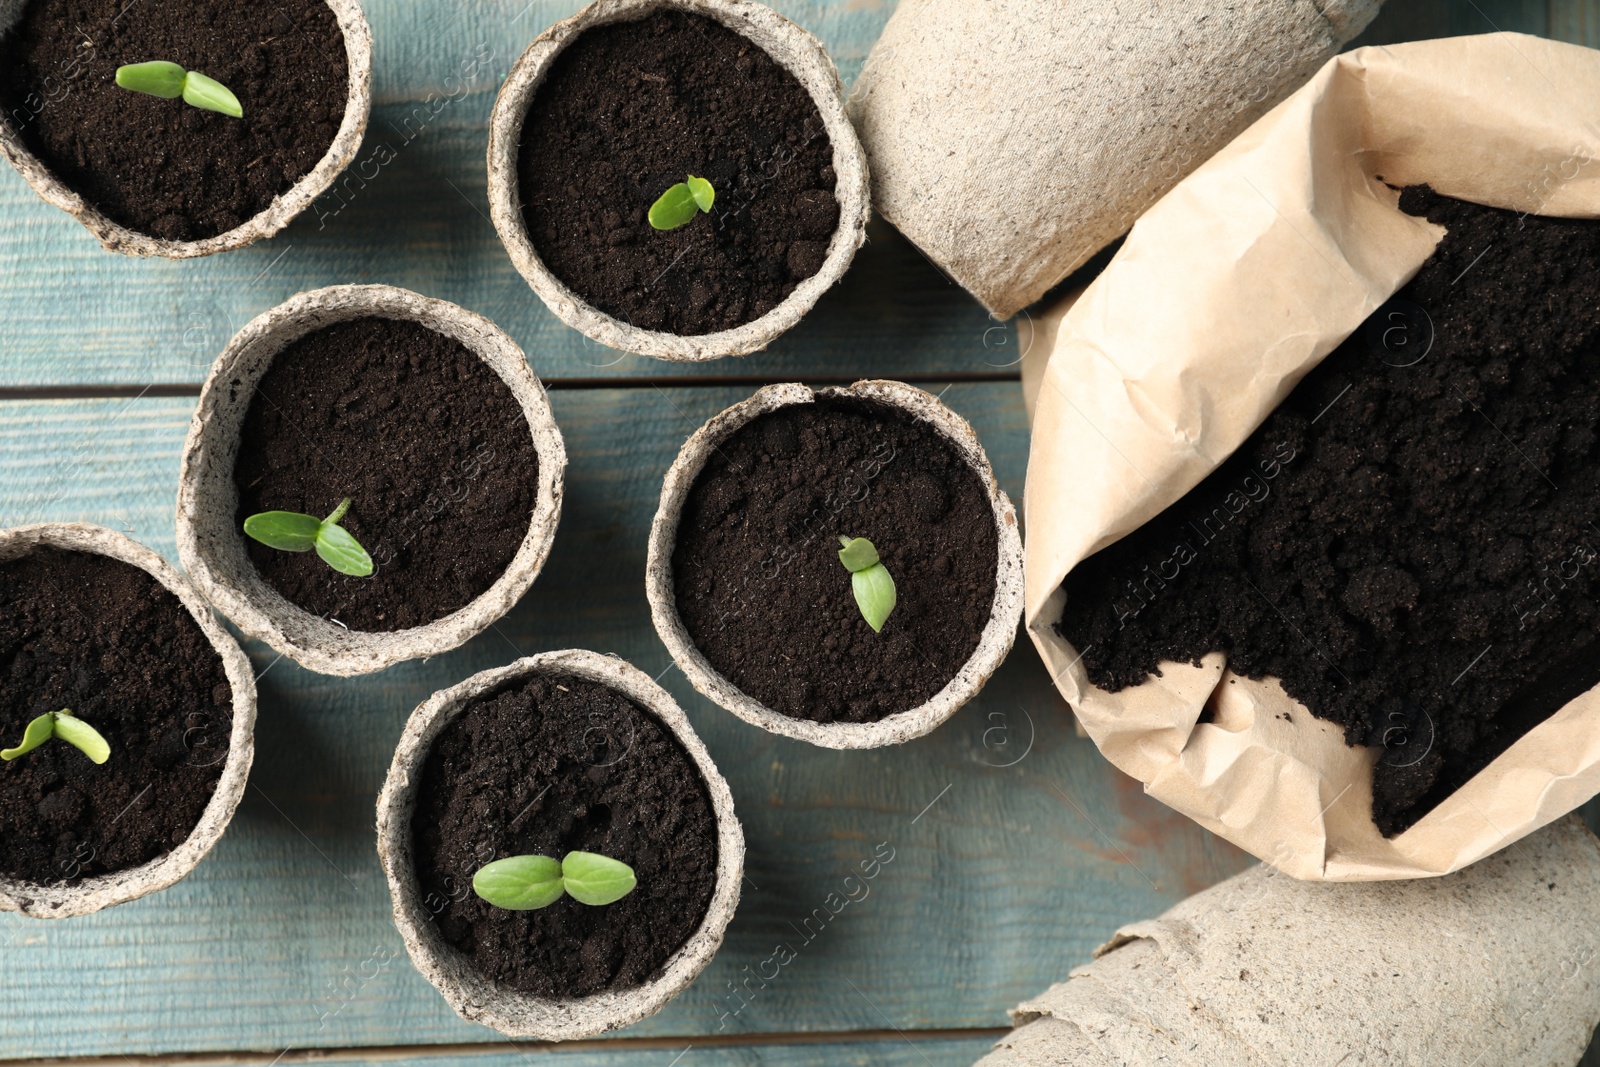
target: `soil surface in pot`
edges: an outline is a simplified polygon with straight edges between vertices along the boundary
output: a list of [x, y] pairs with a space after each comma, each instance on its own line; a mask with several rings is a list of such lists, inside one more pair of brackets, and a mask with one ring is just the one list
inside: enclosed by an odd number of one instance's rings
[[[977, 474], [935, 429], [885, 405], [823, 394], [814, 403], [785, 407], [757, 418], [721, 442], [695, 482], [683, 507], [672, 560], [677, 610], [691, 638], [716, 671], [766, 707], [792, 717], [820, 722], [872, 722], [921, 705], [938, 693], [972, 656], [991, 614], [998, 566], [998, 538], [992, 506]], [[839, 561], [840, 536], [869, 538], [896, 584], [897, 604], [880, 633], [873, 633], [854, 600], [851, 575]]]
[[[345, 115], [349, 73], [345, 43], [332, 10], [321, 0], [280, 0], [271, 4], [222, 4], [201, 0], [29, 0], [18, 23], [0, 39], [0, 101], [26, 147], [65, 184], [108, 217], [132, 230], [174, 242], [204, 239], [233, 230], [262, 211], [316, 166], [330, 147]], [[165, 60], [221, 81], [239, 98], [244, 115], [239, 119], [116, 87], [115, 72], [120, 65]]]
[[[716, 818], [705, 783], [688, 754], [660, 722], [626, 697], [593, 681], [556, 673], [534, 676], [472, 701], [436, 738], [421, 775], [412, 825], [415, 870], [428, 907], [444, 939], [467, 955], [483, 974], [518, 991], [545, 997], [574, 997], [637, 987], [649, 981], [698, 928], [715, 890], [718, 855]], [[573, 850], [595, 852], [630, 864], [638, 878], [635, 890], [613, 904], [593, 908], [566, 896], [544, 909], [514, 912], [489, 905], [470, 889], [474, 872], [492, 860], [519, 855], [563, 856]]]
[[[531, 241], [546, 266], [582, 299], [599, 310], [642, 329], [696, 335], [731, 329], [762, 317], [821, 268], [839, 219], [830, 141], [815, 103], [796, 78], [750, 41], [714, 20], [677, 11], [657, 11], [644, 19], [590, 28], [562, 52], [549, 69], [525, 121], [518, 165], [519, 192]], [[674, 231], [655, 231], [647, 221], [648, 209], [668, 188], [691, 174], [709, 179], [717, 192], [713, 209]]]
[[1110, 691], [1142, 683], [1164, 662], [1196, 663], [1211, 651], [1227, 652], [1229, 669], [1250, 679], [1279, 678], [1288, 694], [1320, 717], [1344, 726], [1348, 743], [1381, 747], [1372, 790], [1375, 822], [1386, 836], [1404, 831], [1538, 723], [1600, 681], [1600, 529], [1600, 300], [1600, 222], [1539, 218], [1458, 202], [1414, 186], [1401, 195], [1401, 209], [1447, 227], [1447, 234], [1410, 284], [1306, 377], [1240, 450], [1178, 504], [1069, 574], [1061, 633], [1080, 649], [1091, 681]]
[[341, 524], [365, 547], [376, 565], [372, 576], [358, 579], [334, 571], [313, 552], [291, 554], [245, 538], [250, 558], [266, 583], [307, 612], [336, 620], [352, 630], [388, 632], [420, 626], [451, 614], [487, 591], [512, 562], [529, 530], [538, 494], [538, 459], [526, 417], [508, 385], [467, 346], [413, 321], [368, 317], [334, 324], [307, 335], [279, 352], [257, 386], [244, 422], [234, 475], [240, 498], [237, 523], [256, 513], [277, 509], [326, 517], [345, 496], [354, 502]]
[[0, 748], [18, 745], [29, 722], [45, 712], [67, 710], [96, 729], [110, 745], [108, 762], [97, 766], [72, 745], [56, 738], [0, 766], [0, 875], [43, 884], [68, 883], [134, 867], [162, 856], [189, 837], [211, 799], [229, 753], [233, 698], [222, 660], [181, 602], [144, 570], [104, 556], [42, 547], [0, 568]]

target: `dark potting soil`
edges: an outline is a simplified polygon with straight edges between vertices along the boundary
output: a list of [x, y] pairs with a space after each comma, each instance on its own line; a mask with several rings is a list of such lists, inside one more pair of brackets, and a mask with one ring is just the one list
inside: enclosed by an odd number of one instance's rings
[[280, 510], [327, 516], [345, 496], [354, 501], [341, 524], [364, 546], [376, 565], [370, 578], [336, 573], [313, 552], [283, 552], [246, 538], [249, 556], [264, 580], [292, 603], [358, 631], [395, 631], [427, 624], [467, 605], [495, 582], [512, 561], [528, 532], [537, 498], [538, 459], [526, 418], [510, 389], [494, 371], [463, 344], [414, 322], [373, 317], [338, 323], [309, 334], [281, 351], [258, 384], [246, 417], [234, 475], [240, 496], [237, 522], [262, 511]]
[[0, 748], [17, 746], [29, 721], [46, 712], [67, 710], [96, 729], [110, 745], [108, 762], [97, 766], [78, 749], [56, 738], [0, 766], [0, 874], [41, 884], [74, 884], [83, 879], [135, 867], [164, 855], [190, 835], [211, 798], [229, 753], [233, 700], [222, 660], [180, 601], [143, 570], [104, 556], [42, 548], [0, 567]]
[[[130, 229], [168, 240], [196, 240], [223, 234], [252, 218], [314, 168], [331, 146], [347, 106], [348, 62], [344, 40], [332, 11], [320, 0], [277, 0], [270, 4], [234, 4], [189, 0], [29, 0], [19, 23], [0, 40], [0, 101], [25, 144], [58, 178], [107, 216]], [[114, 75], [119, 65], [164, 60], [219, 80], [237, 96], [244, 114], [239, 119], [119, 88]]]
[[[821, 268], [839, 217], [831, 143], [816, 105], [796, 78], [750, 41], [707, 17], [660, 10], [640, 20], [587, 29], [553, 64], [526, 118], [518, 165], [519, 188], [531, 241], [546, 266], [585, 301], [602, 311], [644, 329], [694, 336], [737, 327], [767, 313]], [[646, 217], [657, 197], [690, 174], [709, 179], [717, 193], [713, 210], [672, 231], [653, 230]]]
[[[714, 668], [750, 696], [777, 712], [818, 722], [873, 722], [920, 705], [938, 693], [970, 658], [989, 619], [995, 592], [998, 548], [992, 508], [976, 473], [935, 430], [884, 405], [822, 394], [814, 404], [785, 407], [758, 418], [735, 433], [714, 452], [685, 501], [673, 557], [675, 601], [689, 635]], [[873, 633], [855, 602], [850, 574], [839, 561], [840, 536], [869, 538], [896, 584], [897, 604], [880, 633]]]
[[1067, 609], [1058, 629], [1081, 651], [1092, 682], [1111, 691], [1143, 682], [1163, 662], [1193, 663], [1212, 650], [1226, 652], [1231, 671], [1254, 679], [1278, 677], [1287, 693], [1318, 716], [1344, 726], [1348, 743], [1382, 747], [1373, 785], [1374, 820], [1385, 836], [1404, 831], [1533, 727], [1600, 680], [1600, 529], [1600, 223], [1528, 217], [1443, 198], [1415, 186], [1401, 195], [1401, 209], [1447, 227], [1448, 233], [1411, 283], [1312, 372], [1239, 450], [1190, 494], [1139, 530], [1081, 564], [1066, 580]]
[[[424, 898], [444, 939], [469, 956], [482, 973], [517, 990], [542, 996], [573, 997], [637, 987], [652, 978], [701, 925], [715, 888], [718, 851], [716, 822], [707, 787], [687, 753], [661, 723], [626, 697], [597, 683], [560, 674], [534, 676], [472, 702], [438, 736], [422, 770], [412, 824], [415, 867]], [[544, 909], [514, 912], [489, 905], [470, 889], [475, 870], [492, 860], [519, 855], [563, 856], [573, 850], [599, 853], [630, 865], [638, 878], [635, 890], [615, 903], [594, 908], [566, 896]]]

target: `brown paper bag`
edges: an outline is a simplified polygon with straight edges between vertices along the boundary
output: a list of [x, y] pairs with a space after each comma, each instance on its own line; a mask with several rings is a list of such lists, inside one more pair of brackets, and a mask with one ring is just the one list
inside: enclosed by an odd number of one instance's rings
[[1159, 918], [1127, 925], [1069, 978], [1011, 1012], [1018, 1025], [980, 1067], [1274, 1067], [1278, 1065], [1448, 1065], [1462, 1067], [1572, 1067], [1582, 1055], [1600, 1018], [1600, 933], [1592, 918], [1600, 909], [1600, 844], [1574, 815], [1541, 831], [1513, 850], [1445, 879], [1381, 885], [1319, 885], [1292, 881], [1269, 866], [1256, 867], [1181, 902]]
[[879, 212], [1000, 319], [1033, 302], [1119, 235], [1163, 193], [1299, 85], [1372, 20], [1382, 0], [1119, 0], [901, 0], [853, 86], [847, 107], [871, 162], [874, 205]]
[[[1276, 685], [1232, 676], [1219, 653], [1199, 665], [1162, 665], [1163, 676], [1113, 695], [1092, 686], [1071, 645], [1052, 629], [1062, 614], [1061, 582], [1074, 566], [1178, 501], [1241, 444], [1301, 378], [1416, 272], [1443, 231], [1397, 209], [1393, 185], [1430, 183], [1439, 193], [1492, 206], [1568, 218], [1600, 216], [1600, 51], [1510, 33], [1361, 49], [1332, 60], [1308, 83], [1174, 189], [1143, 217], [1106, 270], [1054, 325], [1052, 352], [1038, 396], [1026, 495], [1028, 628], [1059, 688], [1103, 753], [1160, 799], [1228, 840], [1304, 879], [1361, 880], [1436, 875], [1463, 868], [1572, 809], [1600, 791], [1600, 692], [1585, 693], [1538, 726], [1409, 830], [1386, 841], [1369, 817], [1374, 750], [1346, 747], [1339, 726], [1314, 718]], [[1214, 721], [1197, 723], [1209, 701]]]

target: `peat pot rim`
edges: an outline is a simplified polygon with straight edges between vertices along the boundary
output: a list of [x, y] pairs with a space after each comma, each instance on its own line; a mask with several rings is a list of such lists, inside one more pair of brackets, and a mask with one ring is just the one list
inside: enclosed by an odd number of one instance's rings
[[[820, 41], [799, 26], [754, 0], [599, 0], [542, 32], [518, 59], [500, 89], [491, 117], [488, 152], [488, 192], [494, 225], [516, 269], [556, 317], [594, 341], [618, 350], [668, 361], [703, 361], [758, 352], [801, 320], [823, 293], [841, 279], [863, 241], [871, 207], [867, 159], [845, 110], [838, 72]], [[822, 268], [765, 315], [732, 329], [696, 336], [637, 328], [589, 305], [546, 267], [533, 246], [522, 214], [517, 167], [524, 121], [539, 87], [557, 56], [585, 30], [606, 24], [636, 20], [667, 7], [709, 17], [750, 40], [798, 79], [816, 105], [832, 145], [839, 219]]]
[[[970, 425], [933, 395], [899, 381], [865, 380], [848, 386], [814, 390], [798, 382], [768, 386], [711, 419], [689, 438], [666, 475], [648, 546], [646, 589], [655, 629], [676, 663], [699, 692], [743, 720], [772, 733], [835, 749], [866, 749], [905, 742], [933, 731], [980, 691], [1011, 650], [1021, 618], [1024, 592], [1022, 544], [1016, 511], [996, 480], [980, 441]], [[999, 535], [996, 586], [990, 616], [973, 654], [943, 689], [923, 704], [870, 723], [820, 723], [784, 715], [751, 698], [715, 669], [689, 637], [675, 603], [672, 560], [682, 508], [708, 458], [731, 434], [762, 415], [792, 405], [813, 403], [817, 397], [855, 397], [883, 404], [932, 427], [967, 461], [986, 491]]]
[[160, 555], [121, 533], [93, 524], [72, 522], [32, 524], [0, 531], [0, 561], [22, 558], [40, 546], [101, 555], [127, 563], [151, 575], [180, 601], [223, 662], [232, 695], [232, 719], [228, 755], [212, 795], [190, 835], [169, 852], [137, 867], [84, 879], [75, 886], [45, 885], [0, 876], [0, 911], [17, 911], [34, 918], [57, 919], [88, 914], [168, 888], [189, 874], [223, 835], [243, 794], [253, 759], [257, 699], [254, 668], [232, 635], [222, 626], [201, 594]]
[[[86, 227], [106, 250], [130, 256], [189, 259], [238, 249], [276, 234], [328, 189], [355, 157], [364, 138], [371, 107], [372, 36], [358, 0], [324, 0], [335, 15], [345, 43], [348, 68], [347, 102], [339, 131], [316, 166], [255, 216], [223, 234], [194, 241], [167, 241], [131, 229], [113, 221], [58, 178], [45, 163], [28, 150], [9, 114], [0, 114], [0, 151], [42, 199], [66, 212]], [[20, 18], [27, 0], [0, 0], [0, 35]]]
[[[316, 673], [347, 676], [374, 672], [400, 662], [435, 655], [457, 647], [505, 615], [531, 586], [550, 553], [561, 511], [567, 456], [545, 392], [520, 347], [494, 323], [459, 306], [388, 285], [342, 285], [304, 292], [256, 317], [234, 336], [207, 376], [184, 446], [177, 503], [177, 540], [181, 561], [201, 593], [242, 630]], [[488, 589], [459, 610], [421, 626], [395, 631], [354, 631], [303, 610], [265, 583], [248, 558], [244, 533], [234, 521], [239, 500], [233, 475], [242, 425], [257, 383], [281, 350], [309, 333], [332, 324], [368, 316], [413, 321], [460, 342], [477, 355], [505, 382], [524, 413], [538, 457], [538, 497], [526, 536], [511, 563]]]
[[[734, 811], [732, 793], [687, 718], [671, 696], [642, 671], [618, 657], [569, 648], [526, 657], [507, 666], [483, 671], [452, 687], [433, 694], [411, 713], [398, 744], [377, 804], [377, 847], [391, 893], [394, 919], [412, 961], [462, 1018], [488, 1026], [508, 1036], [560, 1041], [596, 1036], [651, 1016], [690, 985], [716, 953], [739, 900], [744, 862], [744, 836]], [[535, 674], [564, 675], [593, 681], [626, 696], [662, 724], [685, 750], [706, 786], [717, 822], [718, 850], [716, 887], [700, 927], [668, 961], [659, 976], [634, 989], [604, 992], [577, 998], [547, 998], [503, 988], [477, 971], [466, 956], [444, 941], [430, 917], [415, 875], [410, 828], [422, 769], [438, 735], [470, 700]]]

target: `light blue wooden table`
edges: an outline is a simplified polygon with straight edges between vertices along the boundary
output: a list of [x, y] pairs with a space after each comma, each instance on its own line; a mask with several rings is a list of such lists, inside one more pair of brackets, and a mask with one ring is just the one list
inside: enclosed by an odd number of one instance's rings
[[[309, 214], [270, 242], [199, 262], [134, 261], [104, 253], [75, 222], [39, 201], [9, 168], [0, 174], [0, 527], [41, 520], [88, 520], [121, 529], [174, 559], [173, 510], [179, 452], [200, 380], [228, 337], [249, 318], [300, 290], [339, 282], [384, 281], [464, 304], [509, 330], [549, 386], [571, 458], [566, 507], [553, 556], [529, 596], [498, 626], [454, 653], [354, 681], [315, 676], [250, 643], [262, 694], [256, 763], [247, 796], [222, 843], [191, 877], [165, 893], [90, 917], [53, 924], [0, 916], [0, 1059], [124, 1063], [123, 1056], [181, 1056], [184, 1063], [402, 1062], [690, 1067], [968, 1064], [985, 1050], [1007, 1007], [1058, 980], [1121, 922], [1147, 915], [1246, 866], [1247, 857], [1155, 803], [1072, 734], [1070, 719], [1025, 640], [979, 699], [933, 735], [895, 750], [841, 754], [773, 738], [695, 695], [652, 632], [643, 592], [645, 538], [662, 477], [681, 441], [707, 417], [767, 382], [892, 377], [926, 384], [975, 424], [1011, 496], [1020, 503], [1027, 445], [1012, 327], [995, 323], [890, 229], [877, 223], [846, 281], [768, 353], [704, 366], [659, 364], [595, 347], [550, 316], [511, 267], [487, 219], [483, 144], [498, 77], [486, 77], [407, 142], [405, 119], [469, 57], [491, 50], [502, 73], [536, 32], [579, 7], [577, 0], [366, 0], [377, 48], [371, 147], [387, 141], [398, 157], [333, 218]], [[459, 1021], [409, 964], [394, 930], [372, 835], [374, 798], [405, 715], [433, 690], [520, 655], [562, 646], [616, 652], [655, 675], [678, 697], [730, 781], [749, 842], [748, 885], [722, 952], [694, 986], [661, 1014], [610, 1039], [550, 1050]], [[1396, 0], [1360, 44], [1510, 28], [1600, 45], [1600, 0]], [[896, 850], [869, 897], [842, 913], [746, 1008], [727, 990], [882, 841]], [[891, 0], [774, 0], [774, 6], [825, 40], [849, 82], [894, 6]]]

